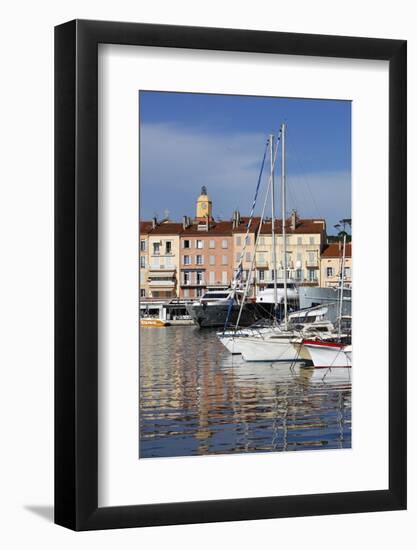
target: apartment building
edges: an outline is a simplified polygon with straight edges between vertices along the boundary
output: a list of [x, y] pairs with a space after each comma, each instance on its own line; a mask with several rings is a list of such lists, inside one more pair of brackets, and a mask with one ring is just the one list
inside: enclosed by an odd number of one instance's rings
[[[321, 286], [321, 278], [320, 263], [321, 253], [326, 244], [326, 224], [324, 219], [300, 219], [295, 210], [289, 219], [285, 220], [286, 238], [286, 251], [287, 279], [291, 279], [302, 285]], [[259, 290], [263, 289], [266, 285], [274, 280], [274, 273], [272, 248], [272, 224], [271, 219], [266, 219], [262, 224], [256, 248], [255, 266], [256, 270], [256, 285]], [[275, 248], [277, 271], [277, 280], [284, 278], [284, 252], [282, 232], [282, 220], [276, 219], [274, 226], [276, 244]]]
[[141, 221], [139, 227], [139, 271], [140, 277], [139, 281], [140, 293], [140, 298], [144, 299], [150, 297], [150, 291], [148, 283], [148, 270], [149, 266], [148, 255], [148, 238], [149, 232], [152, 228], [152, 222], [148, 221]]
[[148, 273], [148, 287], [151, 298], [166, 299], [177, 297], [180, 243], [180, 233], [182, 228], [182, 224], [165, 220], [159, 223], [154, 219], [150, 230], [148, 234], [148, 260], [149, 264]]
[[[336, 287], [340, 284], [342, 263], [343, 247], [341, 242], [326, 245], [322, 252], [321, 256], [320, 265], [322, 286], [329, 287]], [[344, 272], [344, 286], [351, 287], [352, 283], [352, 248], [351, 243], [346, 244]]]

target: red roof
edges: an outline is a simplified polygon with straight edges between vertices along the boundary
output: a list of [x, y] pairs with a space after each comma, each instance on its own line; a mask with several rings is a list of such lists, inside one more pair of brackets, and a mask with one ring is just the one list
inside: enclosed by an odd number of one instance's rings
[[[325, 220], [321, 219], [298, 219], [296, 225], [295, 229], [293, 229], [291, 224], [291, 220], [287, 219], [285, 224], [286, 232], [289, 234], [306, 234], [310, 233], [314, 234], [318, 234], [322, 233], [325, 229]], [[261, 230], [261, 234], [266, 234], [271, 233], [271, 219], [263, 222]], [[276, 218], [274, 227], [276, 233], [282, 233], [282, 220]]]
[[140, 234], [147, 234], [152, 228], [152, 222], [150, 221], [142, 221], [140, 222], [140, 226], [139, 228]]
[[[331, 243], [326, 246], [323, 251], [321, 255], [322, 258], [340, 258], [342, 255], [342, 243]], [[347, 243], [346, 246], [345, 257], [351, 257], [351, 250], [352, 248], [351, 243]]]
[[232, 236], [232, 221], [219, 221], [217, 222], [210, 222], [208, 230], [204, 229], [198, 229], [198, 226], [204, 225], [204, 223], [194, 223], [185, 229], [183, 229], [181, 224], [181, 236], [185, 237], [188, 236], [194, 236], [201, 235], [202, 237], [207, 236]]

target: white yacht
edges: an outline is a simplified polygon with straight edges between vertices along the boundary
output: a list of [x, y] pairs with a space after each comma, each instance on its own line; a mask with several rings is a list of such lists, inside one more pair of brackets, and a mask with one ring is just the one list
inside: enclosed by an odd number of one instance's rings
[[[274, 297], [275, 289], [276, 287], [276, 299], [278, 304], [283, 304], [285, 291], [283, 281], [277, 281], [275, 286], [273, 282], [267, 284], [263, 290], [259, 291], [256, 297], [256, 302], [260, 303], [269, 304], [274, 304]], [[288, 302], [297, 303], [299, 299], [298, 290], [296, 283], [291, 281], [287, 281], [286, 286], [287, 298]]]

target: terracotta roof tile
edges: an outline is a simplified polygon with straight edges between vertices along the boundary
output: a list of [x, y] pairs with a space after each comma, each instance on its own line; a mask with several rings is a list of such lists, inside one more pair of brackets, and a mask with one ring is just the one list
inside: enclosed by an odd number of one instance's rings
[[[331, 243], [326, 246], [321, 255], [322, 258], [340, 258], [342, 255], [342, 248], [341, 243]], [[347, 243], [346, 246], [346, 251], [345, 256], [351, 258], [352, 252], [351, 253], [352, 248], [351, 243]]]

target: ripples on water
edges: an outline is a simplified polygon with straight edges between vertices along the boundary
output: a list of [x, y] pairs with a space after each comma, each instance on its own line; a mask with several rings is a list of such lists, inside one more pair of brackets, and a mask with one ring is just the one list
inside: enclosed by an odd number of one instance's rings
[[304, 449], [330, 449], [351, 447], [351, 369], [305, 369], [297, 367], [292, 370], [288, 364], [270, 363], [246, 363], [240, 356], [230, 355], [217, 339], [215, 331], [187, 327], [140, 328], [140, 435], [139, 458], [275, 451], [294, 451]]

